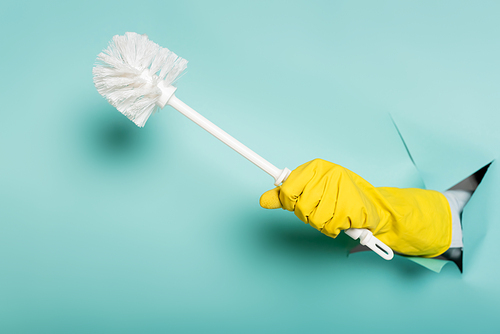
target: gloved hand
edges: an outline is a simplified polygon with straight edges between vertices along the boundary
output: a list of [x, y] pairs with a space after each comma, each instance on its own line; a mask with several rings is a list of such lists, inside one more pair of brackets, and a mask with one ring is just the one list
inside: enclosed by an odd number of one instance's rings
[[412, 256], [435, 257], [446, 251], [451, 243], [451, 216], [449, 204], [443, 194], [437, 191], [412, 188], [405, 189], [386, 187], [375, 187], [356, 174], [341, 166], [321, 159], [316, 159], [300, 166], [292, 172], [282, 185], [261, 195], [260, 206], [270, 209], [282, 208], [294, 212], [298, 218], [327, 235], [334, 238], [343, 230], [351, 228], [361, 228], [368, 229], [380, 240], [390, 247], [396, 252]]

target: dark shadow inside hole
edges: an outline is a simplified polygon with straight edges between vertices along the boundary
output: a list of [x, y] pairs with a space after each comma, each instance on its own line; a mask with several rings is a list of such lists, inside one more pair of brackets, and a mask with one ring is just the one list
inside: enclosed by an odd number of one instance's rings
[[[486, 174], [487, 170], [491, 166], [492, 162], [491, 162], [468, 177], [458, 183], [448, 190], [463, 190], [472, 192], [472, 194], [474, 193]], [[463, 273], [463, 248], [450, 248], [445, 253], [435, 258], [438, 259], [446, 260], [454, 262], [457, 266], [461, 273]], [[460, 214], [460, 220], [462, 220], [462, 214]]]

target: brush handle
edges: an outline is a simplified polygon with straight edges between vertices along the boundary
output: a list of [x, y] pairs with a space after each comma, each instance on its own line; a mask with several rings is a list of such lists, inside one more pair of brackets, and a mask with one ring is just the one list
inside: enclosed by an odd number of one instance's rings
[[276, 167], [221, 129], [179, 99], [173, 94], [168, 101], [168, 104], [197, 124], [237, 152], [270, 175], [275, 179], [275, 185], [279, 185], [288, 175], [290, 171], [286, 168], [282, 170]]
[[[224, 131], [194, 110], [175, 96], [175, 89], [173, 89], [170, 96], [165, 99], [165, 101], [161, 107], [167, 104], [171, 106], [204, 129], [227, 145], [270, 175], [275, 179], [275, 185], [278, 186], [288, 177], [291, 172], [288, 168], [280, 169], [276, 167]], [[344, 232], [355, 240], [360, 237], [360, 243], [370, 248], [386, 260], [392, 259], [393, 253], [391, 249], [375, 237], [369, 230], [363, 229], [349, 229]]]
[[351, 228], [344, 231], [350, 237], [355, 240], [359, 238], [361, 245], [366, 246], [383, 258], [387, 260], [391, 260], [393, 258], [394, 254], [391, 248], [374, 236], [370, 230], [364, 229]]

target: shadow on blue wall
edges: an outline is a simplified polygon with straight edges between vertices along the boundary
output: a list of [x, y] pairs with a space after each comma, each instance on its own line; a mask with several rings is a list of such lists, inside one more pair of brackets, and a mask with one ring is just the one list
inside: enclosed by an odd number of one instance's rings
[[88, 106], [83, 110], [77, 112], [81, 114], [83, 118], [80, 122], [79, 128], [77, 129], [81, 148], [85, 153], [86, 159], [98, 164], [101, 167], [105, 167], [122, 168], [128, 166], [135, 165], [141, 161], [148, 160], [154, 156], [152, 149], [156, 143], [155, 137], [157, 133], [152, 129], [148, 129], [149, 131], [139, 128], [119, 112], [112, 106], [100, 100], [96, 106]]
[[[357, 253], [349, 255], [349, 251], [359, 243], [348, 237], [343, 233], [334, 239], [327, 236], [298, 220], [290, 212], [290, 217], [266, 213], [267, 210], [258, 215], [248, 214], [257, 220], [252, 222], [245, 222], [243, 227], [238, 228], [238, 233], [244, 233], [249, 236], [245, 251], [250, 253], [257, 251], [262, 252], [267, 255], [262, 257], [260, 261], [272, 263], [278, 262], [281, 270], [287, 267], [293, 272], [301, 271], [314, 272], [323, 272], [329, 275], [333, 275], [340, 270], [359, 270], [368, 275], [381, 271], [389, 272], [394, 276], [404, 280], [417, 281], [425, 277], [432, 278], [435, 273], [403, 258], [397, 257], [390, 261], [385, 261], [372, 252]], [[244, 246], [240, 244], [237, 248]]]

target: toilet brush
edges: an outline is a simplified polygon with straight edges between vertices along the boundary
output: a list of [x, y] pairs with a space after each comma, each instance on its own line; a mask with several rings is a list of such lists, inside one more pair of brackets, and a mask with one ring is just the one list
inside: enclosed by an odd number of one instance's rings
[[[167, 105], [171, 106], [260, 168], [274, 178], [274, 183], [277, 187], [287, 178], [291, 171], [287, 168], [279, 169], [238, 141], [184, 103], [175, 96], [176, 87], [172, 85], [187, 66], [187, 61], [169, 50], [149, 40], [147, 36], [127, 31], [123, 36], [115, 35], [105, 50], [98, 55], [96, 64], [93, 69], [94, 83], [99, 93], [106, 98], [109, 102], [138, 126], [143, 127], [150, 116]], [[368, 229], [349, 229], [344, 231], [353, 239], [360, 239], [361, 244], [365, 245], [387, 260], [393, 259], [393, 251], [374, 236]]]

